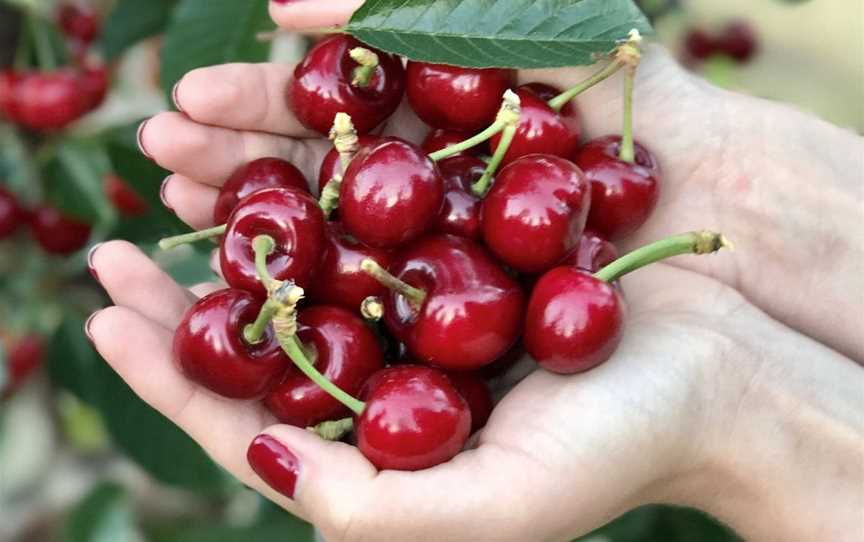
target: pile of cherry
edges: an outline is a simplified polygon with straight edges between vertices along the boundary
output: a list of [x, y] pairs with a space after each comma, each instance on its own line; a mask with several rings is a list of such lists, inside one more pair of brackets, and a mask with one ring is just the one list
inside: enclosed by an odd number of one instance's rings
[[[220, 270], [229, 287], [202, 298], [190, 309], [174, 335], [174, 355], [186, 376], [216, 393], [235, 399], [258, 400], [282, 423], [312, 428], [326, 438], [340, 438], [352, 428], [359, 450], [379, 469], [419, 470], [447, 461], [462, 449], [471, 433], [484, 425], [493, 407], [484, 377], [527, 353], [543, 368], [563, 375], [586, 371], [609, 359], [623, 332], [623, 300], [615, 282], [622, 274], [669, 255], [713, 252], [725, 244], [721, 235], [703, 232], [673, 236], [618, 259], [613, 241], [634, 233], [650, 215], [658, 197], [659, 167], [651, 152], [633, 142], [630, 124], [633, 74], [639, 59], [638, 33], [614, 50], [609, 64], [581, 85], [564, 93], [542, 84], [523, 85], [510, 92], [516, 73], [503, 69], [470, 69], [408, 61], [368, 48], [349, 36], [333, 36], [316, 45], [296, 70], [286, 96], [300, 122], [335, 141], [319, 172], [320, 199], [313, 198], [301, 173], [292, 165], [275, 157], [256, 160], [236, 171], [224, 185], [214, 210], [215, 228], [162, 241], [163, 248], [218, 235]], [[580, 145], [579, 117], [571, 98], [619, 70], [625, 70], [625, 126], [622, 136], [608, 136]], [[405, 91], [416, 114], [433, 128], [421, 147], [400, 138], [371, 135], [398, 108]]]

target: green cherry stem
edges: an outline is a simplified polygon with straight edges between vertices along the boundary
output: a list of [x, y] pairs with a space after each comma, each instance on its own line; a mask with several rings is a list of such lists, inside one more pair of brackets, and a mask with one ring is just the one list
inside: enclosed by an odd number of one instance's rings
[[16, 47], [14, 62], [14, 68], [17, 70], [24, 70], [28, 65], [31, 53], [30, 38], [30, 32], [29, 25], [22, 25], [19, 29], [19, 35]]
[[260, 281], [268, 292], [272, 290], [276, 282], [270, 273], [267, 267], [267, 257], [272, 254], [275, 248], [275, 241], [270, 235], [259, 235], [253, 238], [252, 246], [255, 258], [254, 260], [256, 272]]
[[[266, 259], [273, 252], [275, 245], [273, 238], [267, 235], [259, 235], [254, 238], [252, 245], [255, 256], [255, 266], [258, 277], [268, 292], [272, 292], [278, 283], [272, 278], [267, 267]], [[243, 332], [244, 340], [249, 344], [256, 344], [260, 342], [270, 322], [283, 305], [280, 300], [269, 298], [262, 306], [254, 323], [245, 326]]]
[[417, 308], [421, 306], [427, 295], [425, 291], [414, 287], [394, 276], [372, 259], [367, 258], [362, 261], [360, 266], [362, 270], [374, 278], [383, 285], [390, 289], [399, 293], [404, 296]]
[[318, 202], [326, 218], [329, 218], [332, 213], [339, 205], [339, 198], [341, 189], [342, 179], [342, 175], [334, 175], [325, 185], [322, 189]]
[[733, 249], [733, 245], [726, 237], [719, 233], [704, 230], [676, 235], [655, 242], [635, 250], [617, 259], [594, 274], [595, 278], [611, 283], [629, 273], [651, 264], [677, 255], [692, 254], [701, 255], [716, 252], [723, 248]]
[[362, 47], [356, 47], [349, 51], [350, 57], [359, 65], [354, 69], [352, 85], [360, 87], [367, 87], [371, 82], [373, 76], [379, 65], [379, 58], [377, 54], [370, 50]]
[[245, 341], [249, 344], [253, 345], [259, 343], [262, 339], [267, 328], [274, 316], [280, 308], [279, 304], [271, 300], [267, 300], [263, 305], [254, 323], [246, 325], [243, 330], [243, 336]]
[[497, 148], [480, 179], [479, 179], [472, 185], [471, 189], [474, 195], [481, 198], [484, 198], [490, 187], [493, 177], [510, 147], [517, 131], [518, 124], [513, 124], [506, 127], [503, 131], [501, 139]]
[[520, 99], [513, 91], [507, 90], [504, 94], [502, 106], [497, 115], [495, 122], [480, 133], [455, 145], [450, 146], [430, 154], [429, 158], [436, 162], [467, 150], [487, 141], [502, 131], [508, 126], [512, 124], [518, 124], [520, 109]]
[[594, 86], [607, 79], [619, 71], [625, 64], [616, 60], [603, 68], [579, 84], [551, 99], [548, 104], [552, 109], [559, 112], [564, 106], [576, 97]]
[[163, 250], [167, 250], [172, 249], [178, 246], [216, 237], [225, 233], [228, 225], [223, 225], [176, 236], [165, 238], [159, 241], [158, 246]]
[[353, 429], [353, 418], [344, 418], [344, 419], [328, 421], [323, 422], [313, 427], [307, 428], [312, 432], [316, 434], [324, 440], [335, 441], [341, 439], [342, 437]]
[[619, 157], [623, 162], [634, 163], [635, 159], [635, 155], [633, 131], [633, 96], [635, 72], [635, 68], [628, 68], [625, 73], [624, 84], [623, 113], [623, 120], [622, 139], [619, 153]]
[[36, 14], [30, 13], [27, 17], [29, 22], [30, 32], [34, 40], [40, 69], [44, 71], [54, 71], [57, 67], [57, 62], [50, 36], [47, 31], [46, 23]]

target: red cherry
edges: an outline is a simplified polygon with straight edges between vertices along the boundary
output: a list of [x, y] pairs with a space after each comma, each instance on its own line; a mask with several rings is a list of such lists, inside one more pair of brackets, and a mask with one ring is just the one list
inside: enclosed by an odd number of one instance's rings
[[10, 118], [22, 126], [37, 131], [53, 131], [62, 129], [81, 117], [86, 111], [86, 98], [81, 92], [79, 75], [71, 70], [64, 69], [52, 72], [31, 72], [16, 77], [10, 102], [6, 107]]
[[23, 212], [14, 194], [0, 187], [0, 240], [10, 237], [17, 229], [24, 219]]
[[616, 246], [591, 230], [586, 230], [581, 237], [578, 244], [559, 264], [564, 265], [574, 266], [592, 273], [596, 272], [611, 263], [618, 258], [618, 252]]
[[[396, 56], [369, 47], [346, 35], [336, 35], [322, 41], [314, 46], [305, 59], [295, 68], [294, 77], [288, 89], [288, 99], [296, 116], [304, 126], [325, 135], [329, 134], [336, 113], [343, 112], [349, 114], [358, 133], [363, 134], [368, 133], [389, 117], [401, 102], [404, 92], [404, 70], [401, 60]], [[362, 47], [374, 52], [378, 57], [379, 63], [367, 87], [352, 83], [358, 63], [350, 57], [349, 52], [356, 47]]]
[[520, 159], [501, 170], [493, 187], [485, 199], [482, 211], [484, 240], [493, 254], [516, 270], [527, 273], [543, 272], [553, 267], [576, 246], [583, 231], [589, 209], [591, 188], [584, 174], [572, 162], [555, 156], [531, 155]]
[[254, 322], [263, 304], [248, 292], [235, 289], [224, 289], [210, 294], [200, 299], [188, 310], [175, 332], [173, 345], [174, 357], [188, 378], [214, 392], [229, 398], [246, 399], [260, 397], [277, 384], [292, 364], [276, 339], [270, 326], [266, 328], [260, 342], [252, 345], [245, 341], [243, 334], [245, 326]]
[[396, 338], [404, 342], [417, 359], [438, 367], [451, 370], [473, 370], [487, 365], [506, 352], [516, 341], [521, 330], [525, 300], [524, 293], [518, 284], [501, 269], [481, 247], [470, 240], [453, 236], [437, 235], [422, 240], [404, 249], [390, 269], [391, 273], [411, 286], [425, 291], [425, 298], [418, 308], [400, 293], [390, 290], [384, 298], [386, 326]]
[[688, 55], [694, 59], [699, 60], [705, 60], [719, 52], [719, 44], [716, 39], [703, 29], [697, 28], [693, 28], [688, 31], [684, 38], [684, 47]]
[[8, 69], [0, 72], [0, 111], [8, 120], [16, 123], [20, 122], [20, 117], [19, 106], [17, 96], [17, 88], [18, 84], [24, 75], [12, 69]]
[[6, 383], [0, 390], [0, 398], [5, 399], [15, 393], [38, 368], [42, 362], [44, 351], [44, 345], [42, 339], [37, 336], [24, 336], [16, 341], [7, 352], [6, 361]]
[[472, 434], [481, 429], [485, 426], [493, 410], [494, 405], [489, 387], [485, 381], [477, 375], [472, 373], [452, 372], [447, 374], [452, 383], [459, 393], [465, 400], [469, 407], [471, 414], [471, 432]]
[[614, 241], [625, 237], [633, 233], [645, 223], [655, 208], [659, 195], [659, 184], [661, 172], [658, 162], [651, 152], [636, 142], [635, 147], [635, 164], [622, 161], [619, 157], [621, 136], [607, 136], [589, 142], [581, 148], [575, 156], [575, 162], [585, 173], [591, 184], [591, 209], [588, 220], [588, 227], [607, 239]]
[[[572, 118], [567, 120], [554, 110], [530, 88], [520, 87], [516, 92], [521, 101], [521, 116], [515, 135], [502, 163], [506, 165], [523, 156], [539, 153], [569, 158], [577, 150], [581, 134], [577, 123], [573, 124]], [[490, 140], [490, 148], [494, 154], [503, 136], [499, 133]]]
[[545, 274], [538, 282], [532, 294], [526, 316], [524, 342], [527, 352], [544, 368], [554, 373], [571, 374], [586, 371], [606, 361], [612, 354], [620, 341], [623, 325], [623, 302], [616, 288], [584, 271], [573, 267], [558, 267]]
[[746, 21], [739, 20], [730, 22], [724, 29], [717, 44], [719, 51], [742, 63], [750, 60], [756, 53], [758, 49], [758, 38], [756, 32], [752, 26]]
[[[303, 344], [314, 353], [311, 360], [316, 369], [342, 390], [351, 395], [356, 395], [369, 377], [384, 366], [383, 356], [378, 340], [363, 320], [342, 308], [327, 306], [317, 306], [302, 311], [298, 317], [298, 337]], [[309, 427], [325, 421], [346, 417], [351, 411], [299, 371], [291, 371], [285, 379], [268, 393], [264, 400], [266, 406], [281, 422], [301, 427]]]
[[113, 174], [108, 174], [104, 177], [103, 184], [103, 188], [108, 199], [121, 215], [129, 217], [141, 216], [147, 213], [149, 209], [147, 201], [138, 194], [131, 186], [118, 176]]
[[382, 266], [388, 267], [393, 257], [388, 251], [363, 245], [347, 234], [341, 224], [330, 222], [328, 228], [321, 265], [308, 291], [309, 298], [319, 304], [336, 305], [357, 313], [365, 297], [385, 295], [387, 288], [360, 268], [360, 263], [367, 258], [374, 260]]
[[[341, 160], [339, 154], [335, 148], [331, 148], [331, 150], [326, 154], [319, 171], [318, 183], [319, 191], [337, 174], [342, 174]], [[359, 148], [361, 149], [369, 146], [373, 146], [388, 139], [373, 135], [364, 135], [359, 137]]]
[[444, 203], [434, 228], [436, 232], [451, 234], [476, 240], [480, 240], [482, 236], [481, 221], [482, 200], [473, 194], [472, 186], [483, 174], [487, 165], [477, 157], [457, 155], [438, 162], [438, 167], [445, 184]]
[[515, 79], [515, 71], [507, 69], [476, 69], [409, 61], [406, 73], [406, 85], [408, 97], [413, 109], [422, 120], [433, 127], [454, 131], [476, 132], [492, 124], [501, 105], [504, 92], [512, 86]]
[[308, 184], [302, 173], [289, 162], [278, 158], [271, 157], [254, 160], [238, 168], [224, 184], [221, 189], [214, 208], [214, 224], [225, 224], [241, 199], [261, 190], [271, 188], [294, 188], [308, 192]]
[[110, 83], [108, 68], [103, 64], [92, 64], [84, 67], [79, 75], [79, 86], [84, 102], [85, 111], [91, 111], [97, 109], [104, 101], [107, 95]]
[[227, 228], [222, 240], [220, 251], [221, 270], [226, 281], [231, 287], [245, 290], [261, 297], [267, 295], [255, 269], [252, 244], [255, 237], [261, 235], [270, 235], [275, 241], [274, 251], [267, 259], [268, 270], [275, 280], [293, 280], [304, 288], [319, 267], [325, 240], [325, 220], [322, 212], [316, 201], [308, 193], [292, 188], [272, 188], [256, 192], [240, 201], [227, 223]]
[[[425, 153], [430, 154], [450, 147], [470, 138], [472, 134], [464, 132], [459, 132], [440, 129], [435, 129], [429, 132], [422, 144], [422, 148]], [[450, 157], [463, 156], [476, 156], [480, 151], [480, 147], [474, 147], [453, 155]]]
[[[581, 124], [581, 116], [576, 106], [575, 100], [571, 100], [564, 105], [559, 112], [560, 117], [566, 126], [570, 128], [573, 133], [577, 134], [577, 138], [581, 138], [582, 129]], [[553, 86], [538, 82], [534, 82], [519, 86], [520, 89], [528, 90], [532, 92], [542, 100], [548, 102], [562, 93], [561, 90]]]
[[56, 208], [46, 205], [41, 205], [32, 210], [29, 224], [32, 234], [42, 248], [48, 253], [62, 255], [70, 254], [84, 247], [88, 242], [91, 231], [91, 226], [77, 219], [64, 215]]
[[448, 461], [461, 451], [470, 433], [471, 413], [467, 404], [444, 373], [431, 368], [416, 366], [402, 366], [383, 370], [369, 391], [364, 412], [354, 420], [358, 447], [368, 460], [380, 470], [387, 469], [413, 471], [429, 468]]
[[69, 2], [61, 5], [58, 10], [57, 15], [58, 24], [65, 35], [87, 44], [93, 43], [99, 31], [99, 20], [98, 15], [92, 7], [82, 3], [74, 2]]
[[408, 142], [392, 139], [373, 147], [364, 148], [355, 156], [344, 176], [340, 192], [339, 209], [341, 219], [348, 232], [367, 245], [386, 248], [400, 245], [416, 239], [432, 227], [442, 207], [444, 191], [444, 182], [435, 165], [420, 148]]

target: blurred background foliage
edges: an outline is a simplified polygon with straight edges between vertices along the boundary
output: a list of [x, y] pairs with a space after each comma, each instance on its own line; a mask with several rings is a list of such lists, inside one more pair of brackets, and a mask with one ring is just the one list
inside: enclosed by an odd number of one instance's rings
[[[95, 353], [81, 330], [86, 316], [107, 301], [86, 270], [86, 248], [107, 238], [124, 238], [140, 245], [182, 284], [191, 285], [211, 279], [206, 252], [186, 248], [165, 254], [154, 251], [157, 238], [186, 230], [176, 217], [161, 205], [158, 190], [166, 172], [138, 153], [135, 131], [142, 119], [169, 107], [171, 87], [185, 72], [197, 67], [233, 61], [295, 62], [302, 54], [306, 38], [282, 34], [273, 42], [257, 40], [258, 33], [274, 30], [265, 0], [92, 0], [84, 3], [98, 14], [101, 31], [88, 50], [104, 60], [112, 76], [107, 101], [62, 132], [39, 136], [0, 121], [0, 187], [13, 193], [27, 208], [46, 202], [93, 228], [86, 246], [63, 256], [45, 254], [25, 231], [0, 242], [0, 390], [12, 377], [5, 362], [25, 336], [40, 338], [42, 367], [12, 396], [0, 401], [0, 541], [153, 541], [157, 542], [314, 541], [314, 529], [271, 505], [220, 470], [193, 441], [139, 399]], [[657, 26], [659, 38], [682, 56], [682, 60], [719, 85], [797, 104], [841, 125], [864, 130], [864, 73], [859, 36], [864, 35], [864, 7], [859, 0], [690, 0], [641, 0], [641, 5]], [[582, 540], [594, 542], [736, 541], [731, 532], [699, 512], [652, 505], [633, 511]], [[0, 0], [0, 67], [13, 63], [27, 12], [41, 22], [57, 57], [69, 60], [71, 47], [53, 21], [59, 5], [53, 0]], [[683, 51], [686, 33], [694, 28], [716, 29], [734, 19], [744, 19], [755, 30], [759, 48], [751, 61], [739, 64], [721, 56], [696, 62]], [[144, 203], [132, 217], [106, 193], [106, 174], [116, 174]]]

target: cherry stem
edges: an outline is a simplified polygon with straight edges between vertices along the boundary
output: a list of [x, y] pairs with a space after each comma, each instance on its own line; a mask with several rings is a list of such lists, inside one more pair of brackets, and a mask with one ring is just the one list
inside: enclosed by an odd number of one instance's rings
[[396, 291], [410, 300], [416, 307], [420, 307], [425, 299], [427, 294], [424, 290], [413, 287], [390, 273], [376, 262], [366, 257], [361, 263], [361, 269], [389, 289]]
[[19, 33], [14, 60], [14, 68], [17, 70], [24, 70], [28, 65], [31, 52], [29, 34], [30, 34], [29, 25], [21, 25], [19, 28]]
[[483, 198], [489, 190], [493, 178], [511, 145], [517, 130], [517, 125], [508, 125], [503, 131], [501, 139], [494, 154], [481, 177], [471, 187], [472, 192], [478, 197]]
[[339, 156], [343, 174], [348, 168], [355, 155], [359, 150], [359, 137], [350, 115], [343, 112], [338, 112], [334, 118], [334, 122], [329, 135]]
[[40, 69], [44, 71], [52, 71], [56, 69], [57, 63], [50, 37], [47, 32], [45, 24], [37, 15], [30, 13], [27, 17], [29, 23], [31, 34], [35, 42], [37, 55]]
[[364, 319], [371, 322], [378, 322], [383, 318], [384, 312], [384, 306], [382, 300], [376, 296], [369, 296], [361, 302], [360, 312]]
[[360, 87], [367, 87], [371, 82], [373, 76], [379, 65], [379, 59], [377, 54], [370, 50], [362, 47], [355, 47], [348, 52], [351, 57], [358, 65], [354, 70], [353, 74], [352, 85]]
[[279, 309], [280, 304], [268, 299], [263, 305], [254, 323], [246, 325], [243, 330], [243, 335], [244, 339], [248, 344], [252, 345], [260, 343], [268, 326]]
[[325, 391], [352, 411], [358, 415], [362, 414], [365, 407], [365, 403], [353, 397], [334, 384], [318, 371], [310, 362], [304, 349], [297, 338], [294, 334], [287, 335], [278, 331], [276, 335], [279, 342], [285, 352], [292, 360], [297, 367], [311, 380], [319, 386]]
[[723, 248], [733, 249], [733, 245], [726, 237], [719, 233], [704, 230], [672, 236], [637, 249], [617, 259], [594, 274], [595, 278], [611, 283], [629, 273], [651, 264], [677, 255], [690, 254], [702, 255], [716, 252]]
[[316, 434], [321, 438], [325, 440], [334, 441], [341, 439], [342, 437], [353, 429], [353, 419], [351, 417], [338, 420], [326, 421], [307, 429]]
[[255, 258], [255, 268], [259, 279], [268, 292], [272, 290], [277, 281], [271, 275], [267, 266], [267, 257], [272, 254], [275, 248], [275, 241], [270, 235], [259, 235], [253, 238], [252, 246]]
[[339, 199], [342, 181], [342, 176], [338, 175], [334, 175], [325, 185], [322, 189], [319, 200], [319, 204], [326, 218], [329, 218], [332, 213], [339, 205]]
[[625, 65], [618, 61], [614, 61], [585, 80], [568, 90], [551, 99], [548, 104], [552, 109], [558, 112], [568, 103], [577, 96], [615, 74]]
[[624, 84], [623, 117], [623, 122], [622, 137], [619, 155], [620, 160], [629, 163], [634, 163], [635, 159], [635, 153], [633, 133], [633, 96], [635, 72], [635, 68], [628, 68], [625, 73]]
[[495, 122], [478, 134], [457, 144], [449, 146], [428, 155], [431, 160], [436, 162], [452, 156], [476, 146], [489, 140], [502, 131], [508, 126], [518, 124], [520, 112], [521, 112], [519, 96], [510, 90], [506, 90], [504, 94], [502, 106], [497, 115]]
[[176, 236], [165, 238], [159, 241], [158, 246], [163, 250], [167, 250], [172, 249], [178, 246], [216, 237], [225, 233], [228, 225], [223, 225]]

